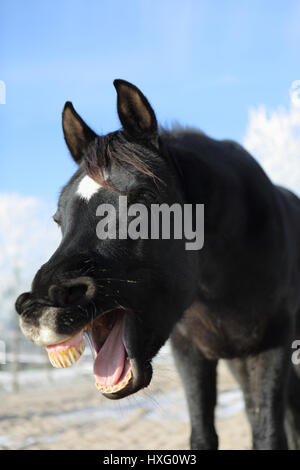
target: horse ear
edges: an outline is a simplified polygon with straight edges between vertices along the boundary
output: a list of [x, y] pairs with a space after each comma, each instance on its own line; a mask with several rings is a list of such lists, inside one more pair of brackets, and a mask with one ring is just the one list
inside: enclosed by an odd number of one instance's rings
[[89, 128], [75, 110], [71, 102], [66, 102], [63, 110], [62, 117], [62, 121], [64, 136], [66, 143], [71, 154], [73, 158], [76, 163], [80, 163], [84, 151], [92, 140], [93, 140], [98, 136], [94, 131]]
[[124, 131], [133, 137], [140, 139], [147, 139], [155, 142], [157, 137], [157, 122], [154, 111], [146, 98], [139, 89], [130, 83], [124, 80], [117, 79], [113, 82], [117, 92], [117, 107], [119, 118], [123, 127]]

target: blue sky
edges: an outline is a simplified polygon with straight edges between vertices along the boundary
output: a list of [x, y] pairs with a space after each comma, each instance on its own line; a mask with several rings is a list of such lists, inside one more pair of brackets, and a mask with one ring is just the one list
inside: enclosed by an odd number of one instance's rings
[[6, 105], [0, 105], [0, 191], [35, 196], [53, 204], [61, 187], [72, 174], [75, 168], [64, 144], [61, 127], [61, 112], [65, 101], [70, 100], [81, 115], [98, 133], [106, 133], [119, 127], [116, 111], [116, 97], [112, 81], [116, 78], [127, 79], [141, 88], [152, 104], [162, 125], [175, 121], [196, 126], [215, 138], [233, 138], [242, 143], [247, 124], [249, 108], [263, 104], [268, 108], [287, 105], [289, 98], [287, 91], [294, 79], [299, 79], [300, 5], [299, 0], [183, 0], [58, 0], [0, 0], [0, 79], [6, 83]]

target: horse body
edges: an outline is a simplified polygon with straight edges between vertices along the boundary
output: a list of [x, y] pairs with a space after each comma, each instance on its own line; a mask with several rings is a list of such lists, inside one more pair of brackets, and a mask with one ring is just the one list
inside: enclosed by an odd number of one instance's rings
[[[205, 249], [198, 252], [199, 264], [197, 274], [197, 292], [193, 304], [187, 311], [181, 324], [181, 329], [186, 322], [185, 328], [205, 350], [210, 349], [209, 357], [227, 358], [244, 356], [258, 351], [276, 340], [274, 332], [269, 335], [266, 329], [274, 323], [287, 322], [286, 317], [294, 317], [299, 309], [300, 299], [298, 286], [300, 273], [299, 256], [300, 200], [287, 190], [273, 185], [253, 158], [241, 147], [234, 143], [215, 141], [200, 133], [182, 131], [181, 135], [175, 132], [174, 142], [175, 150], [177, 138], [183, 148], [182, 154], [176, 154], [184, 174], [186, 201], [193, 203], [203, 201], [205, 206]], [[188, 161], [186, 157], [187, 148], [190, 153]]]
[[[230, 141], [218, 141], [192, 129], [158, 130], [155, 115], [148, 101], [138, 89], [127, 82], [118, 80], [115, 84], [118, 95], [118, 111], [123, 130], [101, 137], [97, 136], [76, 113], [70, 103], [66, 104], [63, 115], [63, 126], [66, 143], [79, 168], [62, 191], [55, 220], [61, 225], [63, 238], [61, 244], [48, 262], [36, 273], [31, 292], [20, 295], [16, 303], [23, 333], [37, 345], [47, 347], [51, 353], [81, 339], [82, 332], [89, 329], [96, 349], [95, 375], [101, 382], [100, 390], [109, 398], [116, 399], [131, 394], [148, 385], [151, 379], [151, 360], [169, 336], [187, 397], [192, 427], [191, 446], [198, 449], [217, 449], [218, 440], [214, 425], [214, 411], [216, 403], [216, 370], [218, 359], [226, 359], [243, 390], [255, 448], [278, 449], [298, 445], [300, 426], [300, 382], [291, 362], [291, 344], [297, 333], [300, 304], [300, 253], [300, 200], [290, 192], [273, 184], [253, 158], [239, 145]], [[152, 203], [205, 204], [205, 246], [199, 251], [185, 250], [185, 240], [97, 240], [95, 232], [98, 203], [112, 204], [116, 209], [119, 194], [127, 195], [131, 203], [142, 203], [149, 207]], [[109, 353], [124, 370], [125, 380], [117, 379], [117, 366], [109, 364]], [[113, 379], [104, 370], [113, 370]], [[117, 208], [119, 220], [124, 216]]]
[[[226, 359], [230, 368], [240, 383], [244, 393], [247, 411], [252, 428], [254, 448], [271, 449], [285, 448], [287, 444], [284, 428], [284, 415], [291, 406], [293, 419], [292, 425], [299, 433], [299, 398], [294, 398], [299, 389], [298, 373], [291, 364], [291, 345], [299, 330], [299, 289], [300, 273], [299, 252], [300, 230], [300, 200], [288, 190], [274, 185], [250, 155], [237, 144], [227, 141], [215, 141], [202, 134], [193, 132], [182, 132], [170, 137], [172, 152], [181, 164], [186, 197], [189, 202], [203, 201], [205, 205], [205, 248], [199, 252], [198, 284], [195, 299], [182, 318], [176, 325], [172, 335], [173, 348], [177, 364], [185, 386], [192, 424], [192, 445], [196, 448], [215, 448], [217, 444], [213, 412], [216, 402], [216, 365], [220, 358]], [[299, 446], [299, 436], [287, 429], [290, 445]], [[196, 380], [192, 373], [198, 371]]]

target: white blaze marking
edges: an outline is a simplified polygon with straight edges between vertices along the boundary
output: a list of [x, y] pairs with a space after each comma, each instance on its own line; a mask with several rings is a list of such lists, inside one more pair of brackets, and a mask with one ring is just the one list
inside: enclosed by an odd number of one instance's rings
[[83, 199], [87, 201], [89, 201], [92, 196], [96, 193], [97, 193], [100, 188], [102, 188], [102, 186], [94, 181], [94, 180], [87, 175], [85, 175], [78, 185], [78, 190], [77, 188], [76, 194]]

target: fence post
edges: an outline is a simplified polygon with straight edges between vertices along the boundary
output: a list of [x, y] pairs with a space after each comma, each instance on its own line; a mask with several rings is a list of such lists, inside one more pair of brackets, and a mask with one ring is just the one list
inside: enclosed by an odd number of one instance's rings
[[[19, 382], [18, 378], [19, 368], [19, 361], [20, 339], [20, 334], [19, 325], [16, 312], [13, 312], [14, 318], [13, 328], [12, 347], [12, 364], [11, 368], [12, 378], [12, 390], [18, 393], [19, 389]], [[17, 263], [16, 264], [14, 272], [15, 276], [15, 288], [17, 292], [19, 290], [20, 282], [20, 269]]]
[[14, 329], [12, 341], [12, 364], [11, 368], [12, 378], [12, 389], [15, 393], [19, 391], [19, 383], [18, 379], [19, 367], [19, 347], [20, 337], [17, 322], [15, 318], [15, 320]]

